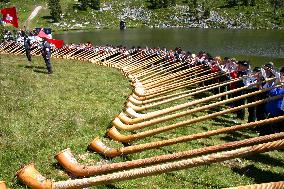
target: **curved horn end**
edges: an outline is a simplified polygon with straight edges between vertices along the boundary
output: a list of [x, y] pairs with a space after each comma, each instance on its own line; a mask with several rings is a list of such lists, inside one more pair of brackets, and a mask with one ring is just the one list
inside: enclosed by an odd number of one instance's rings
[[125, 124], [117, 117], [112, 121], [113, 127], [114, 125], [117, 129], [118, 128], [122, 130], [125, 130], [130, 126]]
[[114, 127], [112, 127], [112, 128], [108, 130], [107, 135], [112, 139], [116, 141], [123, 142], [129, 142], [128, 137], [119, 133], [117, 129]]
[[7, 186], [5, 181], [0, 181], [0, 189], [7, 189]]
[[146, 97], [137, 96], [135, 93], [132, 93], [131, 96], [136, 99], [141, 101], [146, 100]]
[[125, 112], [129, 115], [135, 118], [141, 117], [142, 115], [136, 112], [133, 108], [129, 107], [127, 108], [126, 108]]
[[52, 189], [52, 182], [41, 175], [35, 168], [34, 164], [32, 163], [30, 163], [19, 170], [16, 174], [17, 178], [26, 185], [33, 189]]
[[118, 118], [123, 122], [126, 124], [133, 124], [132, 121], [132, 119], [128, 117], [125, 113], [121, 112], [117, 117]]
[[139, 87], [135, 87], [134, 92], [137, 96], [142, 97], [144, 97], [146, 92], [145, 91], [143, 88]]
[[130, 95], [128, 99], [129, 102], [131, 102], [136, 105], [143, 105], [143, 102], [136, 99], [131, 95]]
[[70, 149], [71, 148], [66, 148], [68, 149], [63, 150], [55, 155], [55, 158], [61, 166], [69, 172], [73, 174], [74, 175], [79, 176], [81, 176], [77, 174], [77, 169], [73, 169], [79, 166], [79, 164], [73, 155]]
[[107, 157], [114, 157], [118, 156], [122, 154], [119, 149], [110, 148], [105, 145], [99, 138], [100, 137], [96, 137], [90, 144], [89, 146], [90, 148], [98, 153], [99, 153]]

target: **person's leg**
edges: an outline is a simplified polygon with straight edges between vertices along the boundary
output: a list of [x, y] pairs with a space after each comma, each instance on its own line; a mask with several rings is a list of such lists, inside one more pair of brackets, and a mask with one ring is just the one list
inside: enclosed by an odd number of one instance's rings
[[46, 59], [45, 57], [45, 61], [48, 73], [51, 74], [53, 73], [52, 66], [50, 60], [51, 59]]

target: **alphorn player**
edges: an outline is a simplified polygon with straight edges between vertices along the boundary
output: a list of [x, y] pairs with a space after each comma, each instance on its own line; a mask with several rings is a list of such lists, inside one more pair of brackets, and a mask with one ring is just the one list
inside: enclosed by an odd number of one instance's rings
[[[284, 115], [284, 98], [281, 98], [279, 99], [267, 102], [265, 105], [265, 111], [269, 119], [270, 118], [271, 118]], [[260, 134], [260, 135], [264, 135], [273, 133], [280, 132], [284, 131], [284, 121], [280, 122], [274, 123], [271, 123], [265, 126], [265, 128]], [[276, 79], [274, 83], [277, 84], [284, 84], [284, 68], [283, 66], [278, 74], [275, 70], [269, 70], [275, 75]], [[268, 91], [268, 96], [270, 97], [284, 94], [284, 87], [278, 87], [280, 88], [275, 88]]]
[[[250, 65], [248, 61], [238, 61], [237, 70], [237, 77], [241, 77], [249, 75], [250, 71]], [[241, 109], [241, 110], [236, 111], [237, 118], [241, 120], [244, 120], [245, 118], [245, 109]], [[240, 99], [242, 100], [235, 101], [233, 105], [236, 106], [240, 106], [245, 104], [245, 99]], [[237, 82], [236, 85], [237, 88], [244, 87], [246, 82], [241, 80]], [[241, 91], [234, 94], [235, 97], [243, 95], [245, 92], [246, 91]]]

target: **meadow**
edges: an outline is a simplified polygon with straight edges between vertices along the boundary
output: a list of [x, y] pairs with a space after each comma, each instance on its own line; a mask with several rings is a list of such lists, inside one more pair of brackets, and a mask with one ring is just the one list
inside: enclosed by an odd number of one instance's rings
[[[113, 141], [105, 137], [106, 130], [111, 126], [112, 119], [124, 109], [123, 105], [132, 91], [130, 83], [117, 69], [99, 66], [88, 62], [82, 62], [74, 60], [52, 59], [52, 63], [54, 67], [54, 74], [48, 75], [46, 71], [43, 59], [39, 57], [33, 57], [33, 62], [29, 65], [24, 56], [5, 55], [1, 54], [0, 67], [0, 180], [5, 180], [11, 188], [27, 188], [15, 178], [15, 174], [20, 167], [34, 161], [37, 169], [47, 178], [57, 181], [69, 179], [70, 174], [66, 173], [54, 159], [54, 155], [66, 148], [70, 148], [79, 162], [83, 164], [94, 165], [101, 163], [117, 162], [131, 160], [165, 154], [233, 141], [252, 137], [257, 135], [254, 130], [246, 130], [183, 143], [110, 159], [101, 156], [89, 150], [88, 145], [95, 137], [100, 136], [105, 143], [110, 146], [122, 146], [122, 144]], [[166, 173], [154, 176], [99, 186], [91, 188], [173, 188], [220, 188], [225, 187], [284, 180], [284, 151], [274, 151], [261, 154], [257, 154], [246, 157], [194, 168]], [[142, 143], [185, 135], [233, 125], [234, 114], [230, 114], [190, 125], [185, 127], [151, 137], [139, 140], [135, 143]], [[162, 124], [163, 125], [190, 118], [210, 113], [210, 112], [227, 108], [223, 106], [215, 109], [197, 113]], [[208, 92], [197, 96], [185, 99], [169, 104], [168, 106], [206, 96], [213, 95]], [[156, 109], [164, 108], [160, 106]]]

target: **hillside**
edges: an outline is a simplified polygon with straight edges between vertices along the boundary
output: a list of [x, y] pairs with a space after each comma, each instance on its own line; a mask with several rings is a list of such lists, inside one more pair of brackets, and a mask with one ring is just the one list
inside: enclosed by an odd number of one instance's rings
[[[260, 0], [255, 0], [255, 6], [244, 6], [240, 4], [229, 8], [225, 0], [220, 0], [216, 1], [212, 0], [199, 0], [195, 13], [189, 9], [188, 3], [183, 0], [178, 0], [176, 6], [172, 7], [152, 10], [148, 8], [148, 5], [145, 0], [135, 0], [131, 1], [121, 0], [116, 1], [106, 0], [101, 0], [101, 9], [97, 11], [89, 9], [86, 11], [81, 11], [77, 9], [78, 5], [78, 0], [61, 0], [61, 5], [63, 10], [62, 19], [59, 23], [54, 23], [49, 14], [46, 1], [40, 0], [25, 0], [24, 4], [22, 0], [11, 0], [10, 3], [0, 3], [0, 8], [13, 6], [17, 7], [21, 26], [23, 26], [25, 21], [34, 8], [40, 5], [44, 7], [40, 12], [36, 18], [32, 20], [30, 27], [48, 26], [57, 30], [84, 29], [118, 28], [120, 19], [125, 20], [128, 28], [133, 27], [137, 28], [142, 27], [158, 28], [177, 27], [223, 28], [254, 29], [264, 28], [265, 29], [282, 29], [284, 25], [284, 7], [274, 9], [270, 1]], [[208, 15], [203, 15], [206, 11], [211, 13]]]

